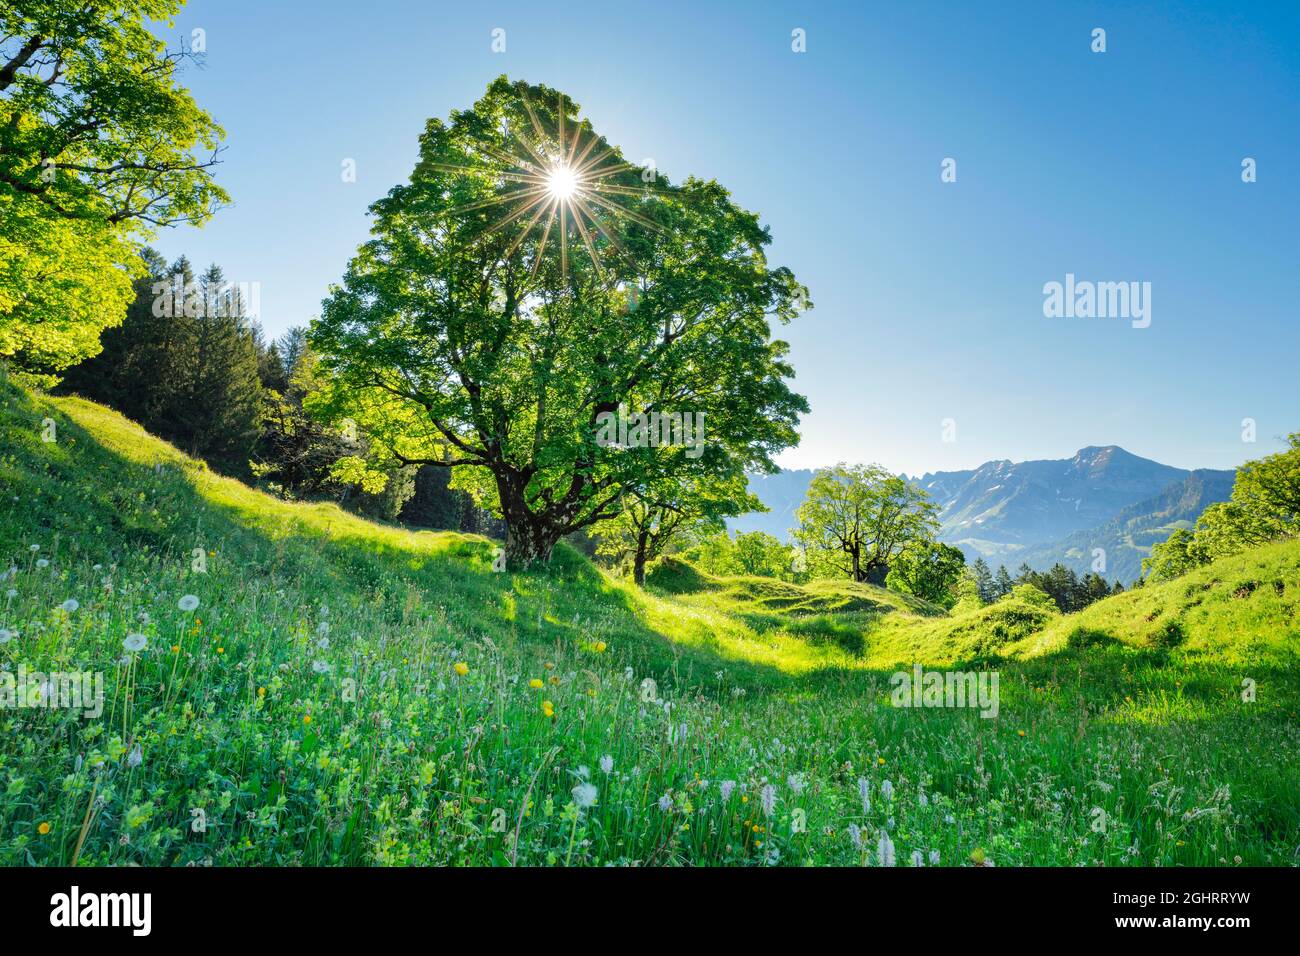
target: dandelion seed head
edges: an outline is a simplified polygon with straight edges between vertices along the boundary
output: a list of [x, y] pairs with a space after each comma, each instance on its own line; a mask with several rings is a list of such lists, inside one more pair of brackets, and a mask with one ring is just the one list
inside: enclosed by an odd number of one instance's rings
[[123, 640], [123, 648], [128, 652], [138, 652], [144, 650], [147, 645], [147, 636], [137, 633], [131, 633]]
[[198, 608], [200, 602], [198, 597], [192, 594], [183, 596], [178, 602], [178, 607], [181, 611], [188, 612], [192, 611]]

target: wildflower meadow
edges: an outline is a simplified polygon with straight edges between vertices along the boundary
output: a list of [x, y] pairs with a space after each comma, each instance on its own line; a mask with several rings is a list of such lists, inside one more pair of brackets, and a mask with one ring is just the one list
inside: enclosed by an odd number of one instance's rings
[[[0, 658], [6, 671], [102, 673], [103, 715], [39, 704], [57, 688], [36, 684], [27, 704], [0, 709], [0, 861], [7, 865], [724, 865], [757, 866], [1288, 865], [1295, 861], [1297, 820], [1294, 635], [1277, 629], [1293, 613], [1300, 549], [1282, 544], [1174, 583], [1100, 602], [1082, 627], [1062, 616], [989, 654], [1000, 623], [984, 612], [956, 620], [868, 585], [784, 586], [741, 578], [636, 590], [562, 547], [546, 572], [494, 573], [491, 542], [455, 533], [416, 533], [365, 521], [331, 506], [281, 503], [211, 472], [112, 412], [78, 399], [46, 399], [6, 385], [2, 415], [0, 551], [5, 557]], [[1001, 673], [997, 718], [970, 709], [894, 707], [887, 677], [913, 658]], [[1214, 605], [1188, 644], [1172, 648], [1128, 629], [1158, 608], [1192, 612]], [[1274, 575], [1252, 606], [1230, 594], [1260, 575]], [[845, 650], [833, 622], [865, 635], [865, 651]], [[44, 419], [59, 422], [58, 442], [41, 441]]]

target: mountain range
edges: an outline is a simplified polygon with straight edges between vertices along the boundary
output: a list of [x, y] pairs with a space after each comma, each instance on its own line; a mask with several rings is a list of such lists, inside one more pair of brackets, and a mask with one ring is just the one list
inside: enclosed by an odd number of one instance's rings
[[[1004, 563], [1012, 573], [1023, 563], [1042, 571], [1059, 562], [1081, 574], [1093, 569], [1097, 548], [1105, 552], [1104, 577], [1130, 583], [1140, 575], [1141, 560], [1175, 528], [1190, 526], [1206, 505], [1229, 498], [1234, 478], [1234, 471], [1181, 469], [1145, 459], [1114, 445], [1083, 447], [1070, 459], [1017, 462], [994, 460], [970, 470], [931, 473], [909, 480], [927, 492], [939, 507], [940, 539], [962, 548], [970, 562], [981, 556], [994, 568]], [[751, 477], [751, 489], [772, 510], [735, 519], [728, 524], [736, 531], [762, 530], [786, 540], [813, 473], [808, 469]]]

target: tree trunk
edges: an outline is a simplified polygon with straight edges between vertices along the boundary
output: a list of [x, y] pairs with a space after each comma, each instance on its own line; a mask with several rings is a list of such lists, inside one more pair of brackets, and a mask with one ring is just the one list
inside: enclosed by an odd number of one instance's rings
[[507, 529], [505, 551], [507, 566], [513, 569], [524, 569], [535, 563], [549, 563], [555, 545], [565, 532], [543, 515], [537, 515], [528, 508], [523, 492], [525, 481], [512, 475], [503, 477], [498, 475], [498, 489], [503, 515]]
[[633, 575], [635, 584], [639, 587], [644, 586], [648, 546], [648, 533], [642, 532], [638, 537], [634, 560]]
[[552, 532], [546, 525], [533, 519], [513, 520], [507, 516], [507, 532], [505, 550], [507, 565], [512, 568], [526, 568], [535, 563], [549, 563], [555, 545], [561, 536]]

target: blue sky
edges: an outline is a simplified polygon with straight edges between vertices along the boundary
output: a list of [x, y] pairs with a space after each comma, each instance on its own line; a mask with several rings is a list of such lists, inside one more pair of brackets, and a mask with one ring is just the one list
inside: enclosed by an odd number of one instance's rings
[[[789, 266], [810, 289], [815, 308], [780, 333], [791, 342], [797, 388], [811, 400], [801, 445], [779, 459], [788, 468], [871, 460], [910, 474], [975, 466], [988, 459], [1065, 458], [1084, 445], [1111, 444], [1181, 467], [1230, 467], [1278, 448], [1281, 435], [1300, 429], [1300, 238], [1300, 3], [1188, 3], [1147, 11], [1126, 3], [525, 3], [190, 0], [169, 36], [205, 31], [207, 62], [183, 79], [229, 134], [218, 177], [235, 199], [208, 227], [168, 230], [155, 244], [165, 255], [221, 264], [232, 281], [260, 282], [262, 321], [271, 334], [308, 321], [368, 230], [366, 207], [410, 174], [424, 120], [470, 105], [498, 74], [564, 89], [599, 130], [636, 162], [651, 158], [671, 178], [716, 178], [772, 229], [771, 262]], [[1139, 330], [1123, 319], [1045, 318], [1042, 286], [1069, 273], [1082, 280], [1151, 282], [1151, 325]], [[940, 182], [941, 162], [956, 159], [957, 182]], [[1244, 157], [1257, 160], [1257, 182], [1240, 180]], [[1256, 420], [1258, 442], [1242, 442], [1242, 419]], [[794, 28], [806, 30], [806, 53], [790, 50]], [[1106, 29], [1106, 53], [1090, 51], [1096, 27]], [[341, 163], [356, 160], [357, 182], [342, 182]], [[506, 51], [491, 52], [494, 28], [505, 29]], [[943, 420], [955, 421], [955, 441], [943, 441]]]

